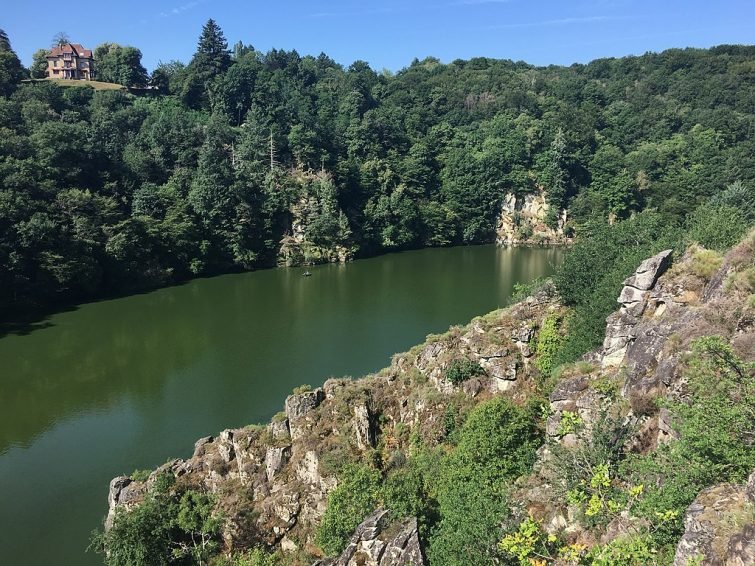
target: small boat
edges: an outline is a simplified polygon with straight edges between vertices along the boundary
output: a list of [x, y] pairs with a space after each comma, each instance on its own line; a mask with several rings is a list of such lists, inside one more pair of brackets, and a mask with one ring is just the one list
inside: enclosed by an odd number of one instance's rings
[[312, 275], [312, 273], [308, 271], [306, 271], [302, 274], [304, 277], [308, 277]]

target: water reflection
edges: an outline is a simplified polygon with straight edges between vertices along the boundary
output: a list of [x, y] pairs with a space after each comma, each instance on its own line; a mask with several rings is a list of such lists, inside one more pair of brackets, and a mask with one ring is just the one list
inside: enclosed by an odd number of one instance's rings
[[[90, 304], [51, 317], [47, 326], [23, 335], [8, 335], [0, 340], [0, 521], [5, 533], [0, 539], [0, 554], [11, 563], [37, 564], [98, 562], [96, 557], [81, 555], [89, 533], [103, 517], [108, 479], [139, 467], [154, 467], [172, 456], [188, 456], [195, 438], [226, 428], [264, 420], [279, 410], [290, 388], [303, 383], [320, 384], [331, 375], [361, 375], [387, 365], [391, 355], [421, 341], [428, 333], [441, 331], [504, 304], [514, 284], [548, 274], [562, 253], [553, 249], [515, 250], [483, 246], [395, 254], [349, 264], [310, 268], [312, 277], [302, 277], [300, 269], [274, 270], [213, 278], [137, 296]], [[28, 544], [45, 536], [46, 545]]]

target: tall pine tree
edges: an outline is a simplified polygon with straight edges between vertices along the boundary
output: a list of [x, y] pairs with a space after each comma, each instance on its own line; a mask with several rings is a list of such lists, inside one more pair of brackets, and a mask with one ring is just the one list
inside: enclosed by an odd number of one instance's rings
[[210, 94], [213, 81], [230, 67], [232, 61], [227, 41], [221, 29], [213, 19], [209, 19], [204, 26], [198, 42], [198, 47], [187, 70], [187, 76], [182, 93], [183, 98], [185, 103], [195, 108], [209, 108]]

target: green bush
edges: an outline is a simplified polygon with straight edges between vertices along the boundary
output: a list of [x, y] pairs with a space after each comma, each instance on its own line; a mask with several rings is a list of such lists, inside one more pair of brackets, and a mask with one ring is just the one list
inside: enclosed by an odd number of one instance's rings
[[696, 242], [709, 249], [720, 251], [724, 251], [736, 244], [746, 232], [749, 225], [747, 218], [739, 209], [728, 205], [704, 204], [697, 208], [688, 218], [686, 224], [686, 237], [688, 242]]
[[379, 471], [369, 466], [357, 464], [349, 464], [342, 470], [338, 486], [329, 494], [326, 510], [316, 534], [316, 542], [321, 549], [329, 555], [337, 555], [344, 549], [355, 529], [366, 516], [375, 509], [379, 501], [381, 486], [381, 477]]
[[537, 339], [535, 365], [543, 375], [549, 376], [554, 368], [554, 361], [563, 340], [559, 330], [561, 319], [559, 315], [553, 313], [546, 317], [541, 326]]
[[431, 494], [431, 487], [427, 476], [413, 459], [407, 468], [397, 470], [389, 475], [384, 483], [383, 498], [385, 507], [391, 511], [394, 517], [400, 518], [407, 517], [417, 517], [421, 537], [427, 536], [430, 526], [436, 522], [438, 517], [437, 502]]
[[453, 384], [459, 384], [475, 376], [484, 374], [484, 370], [479, 364], [468, 359], [455, 359], [450, 362], [444, 376]]
[[620, 537], [603, 546], [595, 546], [588, 554], [587, 563], [593, 566], [643, 566], [657, 563], [657, 553], [650, 535], [639, 535]]
[[652, 534], [658, 545], [674, 545], [683, 531], [682, 518], [687, 507], [702, 489], [716, 483], [727, 482], [743, 482], [755, 466], [755, 450], [751, 447], [752, 416], [755, 412], [755, 364], [745, 363], [735, 356], [730, 346], [720, 337], [706, 337], [693, 342], [693, 355], [685, 375], [689, 385], [690, 398], [688, 402], [669, 403], [674, 425], [680, 436], [679, 440], [660, 447], [650, 455], [634, 457], [627, 462], [624, 473], [637, 485], [645, 484], [645, 495], [636, 506], [635, 512], [652, 521], [664, 516], [670, 517]]
[[112, 527], [106, 532], [94, 532], [88, 549], [103, 554], [104, 563], [109, 566], [116, 566], [130, 564], [138, 564], [148, 566], [161, 566], [169, 563], [172, 558], [172, 542], [175, 535], [173, 527], [177, 511], [177, 505], [170, 493], [174, 480], [172, 476], [163, 475], [152, 487], [141, 504], [129, 511], [120, 506], [116, 511]]
[[211, 496], [193, 490], [179, 491], [175, 489], [175, 478], [170, 474], [161, 474], [149, 489], [142, 503], [129, 510], [122, 507], [118, 508], [111, 528], [106, 532], [93, 532], [89, 550], [103, 554], [105, 565], [112, 566], [133, 565], [160, 566], [185, 560], [191, 563], [205, 563], [218, 549], [221, 518], [213, 512], [214, 502]]
[[444, 460], [439, 478], [437, 494], [441, 519], [430, 537], [429, 557], [432, 564], [487, 564], [498, 555], [497, 543], [501, 533], [501, 523], [509, 514], [506, 494], [509, 481], [529, 472], [535, 459], [535, 451], [541, 443], [541, 437], [535, 425], [533, 415], [503, 398], [495, 398], [476, 407], [461, 428], [457, 448]]

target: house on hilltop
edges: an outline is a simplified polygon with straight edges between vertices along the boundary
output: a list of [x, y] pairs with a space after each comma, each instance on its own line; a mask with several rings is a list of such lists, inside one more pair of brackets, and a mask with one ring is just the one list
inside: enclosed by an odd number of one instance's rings
[[95, 75], [94, 70], [94, 61], [92, 51], [84, 48], [81, 44], [67, 43], [53, 48], [47, 57], [48, 66], [47, 73], [48, 78], [68, 79], [79, 80], [93, 80]]

